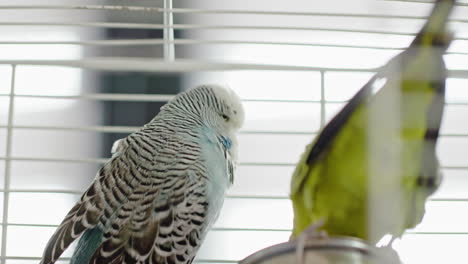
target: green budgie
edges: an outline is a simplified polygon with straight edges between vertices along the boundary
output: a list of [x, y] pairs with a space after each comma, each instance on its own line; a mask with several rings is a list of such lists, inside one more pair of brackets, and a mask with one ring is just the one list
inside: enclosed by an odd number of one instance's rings
[[233, 181], [237, 155], [237, 145], [236, 134], [244, 121], [244, 112], [240, 99], [232, 90], [217, 85], [206, 85], [181, 93], [161, 108], [161, 112], [152, 120], [140, 129], [115, 143], [112, 149], [113, 156], [98, 172], [96, 178], [62, 222], [46, 246], [41, 263], [46, 264], [54, 263], [71, 243], [81, 236], [71, 260], [71, 264], [96, 264], [145, 263], [178, 264], [191, 263], [210, 226], [214, 223], [222, 206], [225, 190]]
[[304, 231], [323, 233], [336, 236], [349, 236], [361, 238], [375, 245], [385, 234], [390, 234], [393, 239], [401, 236], [406, 229], [413, 228], [421, 221], [425, 211], [425, 201], [437, 188], [441, 180], [438, 162], [435, 151], [444, 106], [445, 80], [447, 76], [446, 68], [442, 57], [451, 41], [451, 34], [447, 33], [446, 28], [448, 17], [454, 4], [454, 0], [439, 0], [435, 4], [431, 14], [424, 26], [407, 49], [389, 61], [348, 103], [324, 128], [302, 156], [292, 177], [290, 197], [293, 203], [294, 217], [292, 238], [296, 238]]

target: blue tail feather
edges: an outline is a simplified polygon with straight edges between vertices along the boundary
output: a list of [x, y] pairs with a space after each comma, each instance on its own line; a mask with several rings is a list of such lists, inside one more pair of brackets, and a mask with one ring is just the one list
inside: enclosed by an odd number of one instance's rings
[[78, 244], [74, 252], [70, 261], [70, 264], [88, 264], [91, 258], [97, 249], [101, 245], [103, 238], [103, 231], [99, 227], [95, 227], [95, 228], [87, 230], [81, 237], [78, 242]]

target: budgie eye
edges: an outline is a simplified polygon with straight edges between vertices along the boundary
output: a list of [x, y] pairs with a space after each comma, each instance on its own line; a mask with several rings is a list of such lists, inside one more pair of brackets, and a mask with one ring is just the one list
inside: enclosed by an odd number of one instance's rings
[[429, 190], [435, 190], [438, 186], [437, 179], [433, 177], [421, 177], [421, 176], [417, 178], [417, 182], [416, 182], [418, 186], [427, 188]]
[[229, 116], [228, 116], [224, 114], [222, 114], [222, 118], [227, 122], [230, 120]]

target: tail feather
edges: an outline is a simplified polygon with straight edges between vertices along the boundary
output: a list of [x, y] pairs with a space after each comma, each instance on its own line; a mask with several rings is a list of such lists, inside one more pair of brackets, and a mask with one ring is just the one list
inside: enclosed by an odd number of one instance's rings
[[[76, 229], [73, 227], [75, 224], [73, 220], [77, 212], [78, 212], [82, 205], [81, 203], [77, 203], [69, 212], [64, 220], [53, 235], [49, 241], [44, 252], [41, 264], [51, 264], [55, 262], [60, 256], [67, 247], [72, 243], [75, 238], [76, 233], [72, 231]], [[77, 231], [82, 228], [78, 226]]]
[[96, 226], [102, 214], [99, 209], [95, 207], [97, 197], [94, 192], [94, 186], [91, 186], [81, 199], [69, 212], [56, 231], [48, 242], [41, 261], [40, 264], [53, 264], [70, 245], [73, 241], [79, 237], [87, 230]]
[[409, 47], [426, 46], [434, 46], [441, 47], [444, 49], [446, 49], [451, 41], [452, 37], [446, 30], [447, 21], [453, 7], [455, 3], [455, 0], [438, 0], [435, 4], [428, 19], [423, 27], [417, 35]]
[[89, 263], [89, 261], [98, 247], [99, 247], [102, 242], [103, 238], [103, 231], [99, 227], [95, 227], [88, 230], [82, 235], [74, 252], [71, 259], [70, 264], [76, 264]]

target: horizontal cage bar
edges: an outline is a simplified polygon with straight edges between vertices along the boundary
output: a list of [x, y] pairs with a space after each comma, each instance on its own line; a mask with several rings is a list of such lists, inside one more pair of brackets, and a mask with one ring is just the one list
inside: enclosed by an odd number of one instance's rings
[[[340, 13], [318, 12], [290, 11], [265, 10], [229, 9], [207, 9], [185, 8], [173, 8], [151, 7], [139, 6], [117, 5], [50, 5], [45, 4], [41, 5], [0, 5], [0, 10], [25, 10], [29, 9], [50, 10], [87, 10], [110, 11], [152, 12], [161, 13], [168, 12], [178, 14], [228, 14], [251, 15], [263, 15], [286, 16], [308, 16], [350, 18], [392, 19], [413, 19], [420, 20], [427, 19], [429, 16], [413, 15], [415, 16], [403, 15], [375, 14], [361, 13]], [[449, 21], [458, 22], [468, 22], [468, 20], [462, 19], [452, 19]]]

